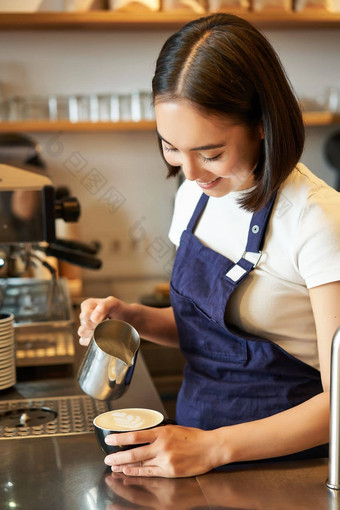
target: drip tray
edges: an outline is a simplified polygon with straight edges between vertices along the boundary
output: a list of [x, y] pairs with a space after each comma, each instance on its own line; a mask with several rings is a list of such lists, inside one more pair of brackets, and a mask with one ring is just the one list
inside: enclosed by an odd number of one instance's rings
[[109, 410], [109, 406], [107, 402], [98, 401], [86, 396], [71, 396], [67, 397], [56, 397], [52, 398], [20, 400], [0, 401], [0, 440], [13, 438], [54, 436], [80, 434], [94, 432], [93, 420], [97, 415]]

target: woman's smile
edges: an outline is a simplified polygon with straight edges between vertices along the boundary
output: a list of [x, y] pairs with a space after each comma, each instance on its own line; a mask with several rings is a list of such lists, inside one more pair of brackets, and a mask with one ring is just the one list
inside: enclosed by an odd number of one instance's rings
[[203, 182], [199, 180], [196, 180], [197, 185], [202, 188], [205, 189], [210, 189], [216, 185], [218, 184], [218, 183], [222, 178], [223, 177], [218, 177], [208, 182]]

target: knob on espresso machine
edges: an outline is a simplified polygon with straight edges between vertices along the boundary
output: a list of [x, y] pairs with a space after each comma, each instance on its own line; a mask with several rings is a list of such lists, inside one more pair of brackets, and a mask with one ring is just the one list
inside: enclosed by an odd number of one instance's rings
[[79, 218], [81, 210], [80, 205], [78, 201], [75, 197], [68, 197], [61, 200], [55, 200], [55, 217], [58, 219], [62, 219], [66, 222], [77, 222]]

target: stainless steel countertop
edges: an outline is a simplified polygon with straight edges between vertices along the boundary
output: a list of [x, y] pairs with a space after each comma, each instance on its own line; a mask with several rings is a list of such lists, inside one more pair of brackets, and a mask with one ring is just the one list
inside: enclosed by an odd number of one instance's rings
[[[325, 483], [327, 476], [327, 459], [320, 460], [249, 464], [230, 467], [224, 471], [216, 471], [200, 476], [186, 479], [132, 478], [114, 474], [103, 464], [103, 456], [93, 434], [86, 433], [81, 435], [0, 440], [1, 461], [0, 466], [0, 509], [47, 510], [115, 510], [132, 509], [177, 510], [237, 510], [339, 510], [338, 493], [327, 489]], [[74, 379], [60, 379], [17, 384], [15, 388], [0, 393], [0, 400], [76, 395], [82, 393]], [[137, 364], [133, 380], [127, 394], [115, 402], [115, 407], [150, 407], [165, 412], [141, 357]]]

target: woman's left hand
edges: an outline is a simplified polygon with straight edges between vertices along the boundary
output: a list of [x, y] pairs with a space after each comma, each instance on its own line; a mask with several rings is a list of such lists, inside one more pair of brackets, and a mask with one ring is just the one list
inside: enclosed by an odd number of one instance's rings
[[106, 442], [111, 445], [145, 444], [142, 446], [108, 455], [105, 459], [105, 464], [110, 465], [113, 472], [120, 472], [130, 476], [165, 477], [172, 478], [193, 476], [204, 473], [216, 467], [216, 457], [213, 452], [217, 445], [214, 436], [214, 431], [206, 431], [195, 428], [184, 427], [176, 425], [168, 425], [151, 429], [110, 435], [106, 437]]

